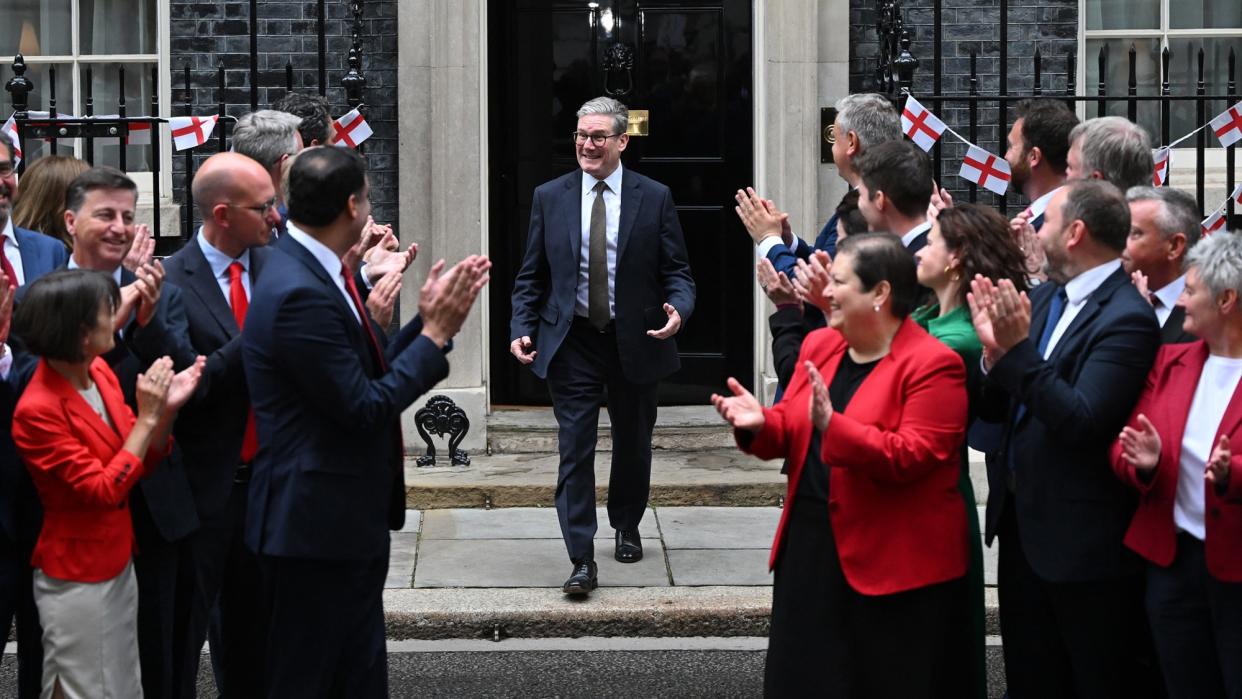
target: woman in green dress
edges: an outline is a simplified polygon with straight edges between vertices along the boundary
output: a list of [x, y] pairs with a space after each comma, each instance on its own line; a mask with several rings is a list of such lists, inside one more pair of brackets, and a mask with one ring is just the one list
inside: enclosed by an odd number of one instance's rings
[[[929, 303], [913, 313], [912, 318], [931, 334], [960, 355], [966, 366], [970, 395], [974, 397], [978, 382], [982, 347], [973, 327], [966, 298], [970, 281], [978, 274], [994, 281], [1009, 278], [1021, 292], [1027, 289], [1024, 256], [1010, 234], [1008, 223], [995, 209], [971, 204], [959, 204], [940, 212], [929, 233], [927, 245], [916, 254], [918, 281], [933, 292]], [[974, 494], [969, 472], [967, 447], [963, 444], [959, 486], [968, 511], [971, 563], [967, 576], [972, 618], [961, 630], [970, 635], [972, 667], [961, 669], [971, 675], [976, 697], [987, 697], [986, 678], [983, 555]]]

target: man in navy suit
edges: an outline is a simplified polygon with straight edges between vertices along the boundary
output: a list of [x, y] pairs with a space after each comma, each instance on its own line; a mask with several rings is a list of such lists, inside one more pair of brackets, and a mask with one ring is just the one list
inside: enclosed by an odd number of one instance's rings
[[643, 557], [639, 526], [647, 505], [650, 476], [652, 430], [656, 419], [657, 382], [680, 368], [677, 347], [672, 338], [693, 311], [696, 296], [683, 237], [669, 188], [621, 166], [620, 157], [627, 144], [628, 109], [612, 98], [598, 97], [581, 106], [574, 136], [579, 169], [539, 186], [534, 193], [526, 253], [513, 290], [510, 352], [547, 382], [559, 428], [560, 463], [555, 501], [573, 571], [562, 589], [569, 595], [586, 595], [598, 584], [593, 543], [596, 528], [594, 461], [599, 409], [606, 401], [611, 419], [613, 450], [607, 505], [611, 525], [616, 531], [614, 558], [627, 564]]
[[[37, 498], [25, 469], [17, 456], [11, 435], [12, 411], [19, 396], [23, 377], [11, 371], [13, 358], [7, 344], [0, 344], [0, 377], [8, 380], [0, 386], [0, 419], [4, 426], [0, 442], [0, 628], [6, 635], [15, 614], [17, 619], [18, 663], [18, 690], [21, 697], [36, 697], [40, 691], [42, 671], [41, 633], [33, 600], [30, 558], [39, 525]], [[5, 133], [0, 132], [0, 227], [3, 237], [3, 271], [10, 286], [24, 286], [46, 273], [63, 266], [68, 256], [64, 246], [57, 240], [33, 231], [16, 227], [11, 218], [12, 207], [18, 192], [18, 183], [12, 156], [12, 142]], [[7, 317], [2, 340], [7, 342]]]
[[389, 555], [389, 530], [402, 527], [405, 514], [400, 413], [449, 373], [444, 348], [459, 330], [487, 276], [488, 259], [473, 255], [440, 277], [443, 262], [435, 264], [421, 292], [418, 317], [406, 324], [390, 342], [369, 316], [343, 257], [356, 245], [371, 208], [364, 160], [353, 150], [319, 146], [300, 153], [289, 171], [289, 232], [274, 244], [253, 292], [242, 335], [245, 377], [257, 425], [258, 452], [252, 464], [245, 529], [245, 544], [258, 555], [271, 608], [266, 689], [267, 696], [387, 696], [387, 676], [382, 596]]
[[251, 293], [270, 252], [266, 247], [277, 221], [275, 188], [261, 164], [238, 153], [219, 153], [208, 158], [196, 171], [191, 191], [204, 222], [196, 237], [164, 262], [168, 282], [181, 288], [190, 340], [196, 352], [207, 356], [205, 389], [184, 407], [175, 427], [202, 527], [188, 539], [192, 586], [190, 616], [178, 680], [180, 697], [194, 697], [201, 649], [210, 632], [212, 661], [220, 693], [230, 697], [262, 690], [267, 615], [257, 561], [242, 541], [250, 469], [257, 443], [242, 362], [242, 332]]
[[1200, 239], [1201, 231], [1199, 208], [1195, 199], [1183, 191], [1169, 187], [1132, 187], [1127, 193], [1132, 223], [1122, 260], [1123, 267], [1132, 277], [1136, 286], [1152, 305], [1161, 327], [1162, 340], [1165, 344], [1194, 342], [1198, 338], [1184, 331], [1185, 308], [1176, 303], [1186, 285], [1183, 265], [1187, 254]]
[[988, 280], [975, 280], [969, 300], [976, 329], [984, 348], [983, 367], [986, 372], [980, 410], [983, 418], [1005, 424], [1001, 447], [988, 469], [987, 543], [999, 536], [999, 600], [1009, 697], [1132, 697], [1151, 689], [1139, 661], [1144, 630], [1138, 560], [1122, 543], [1136, 505], [1134, 494], [1114, 477], [1109, 465], [1109, 448], [1132, 411], [1159, 346], [1159, 329], [1151, 308], [1137, 292], [1118, 260], [1130, 228], [1129, 210], [1121, 191], [1107, 182], [1086, 180], [1067, 183], [1050, 201], [1039, 236], [1049, 281], [1036, 287], [1027, 302], [1006, 279], [996, 288]]

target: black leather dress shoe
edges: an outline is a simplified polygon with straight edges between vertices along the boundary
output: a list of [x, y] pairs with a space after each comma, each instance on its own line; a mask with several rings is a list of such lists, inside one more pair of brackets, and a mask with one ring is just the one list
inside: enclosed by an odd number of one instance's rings
[[575, 565], [572, 574], [563, 585], [563, 592], [568, 595], [575, 596], [586, 596], [598, 586], [597, 573], [597, 565], [592, 559]]
[[617, 530], [616, 537], [615, 559], [619, 562], [626, 563], [633, 563], [641, 560], [643, 556], [642, 546], [639, 531], [635, 530]]

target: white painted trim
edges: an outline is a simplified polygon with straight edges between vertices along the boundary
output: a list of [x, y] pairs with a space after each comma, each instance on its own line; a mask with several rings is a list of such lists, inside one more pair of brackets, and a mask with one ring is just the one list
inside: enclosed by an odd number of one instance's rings
[[[766, 9], [768, 0], [758, 0], [752, 4], [753, 11], [752, 20], [752, 136], [754, 186], [758, 192], [768, 192], [766, 150], [767, 121], [765, 112], [768, 102], [766, 95], [766, 78], [767, 54], [765, 45], [766, 33]], [[766, 296], [760, 288], [755, 274], [748, 274], [751, 280], [753, 317], [752, 322], [752, 384], [755, 395], [764, 398], [763, 379], [768, 349], [766, 325], [765, 320]], [[758, 261], [756, 249], [754, 261]]]
[[[489, 108], [488, 95], [489, 79], [488, 14], [488, 0], [479, 0], [478, 6], [479, 66], [479, 108], [478, 112], [479, 146], [480, 253], [485, 254], [489, 251], [490, 235], [490, 159], [488, 120]], [[482, 325], [481, 329], [482, 349], [480, 353], [481, 373], [480, 381], [482, 385], [485, 415], [491, 415], [490, 353], [491, 349], [490, 300], [491, 284], [484, 286], [475, 303], [480, 312]]]

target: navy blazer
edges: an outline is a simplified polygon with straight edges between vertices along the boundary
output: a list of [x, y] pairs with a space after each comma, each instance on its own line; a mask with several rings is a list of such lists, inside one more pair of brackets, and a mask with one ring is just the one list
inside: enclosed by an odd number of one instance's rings
[[[175, 254], [163, 261], [167, 281], [181, 287], [190, 343], [196, 353], [207, 356], [203, 379], [192, 401], [182, 408], [174, 429], [176, 440], [183, 450], [186, 471], [200, 518], [215, 516], [226, 505], [240, 457], [250, 405], [242, 361], [242, 335], [231, 309], [198, 242], [192, 239]], [[249, 267], [252, 294], [270, 251], [264, 247], [250, 248]]]
[[1121, 543], [1136, 507], [1135, 493], [1116, 479], [1110, 467], [1109, 450], [1137, 401], [1160, 344], [1160, 334], [1153, 310], [1135, 289], [1123, 269], [1116, 270], [1092, 293], [1045, 361], [1037, 349], [1053, 296], [1061, 286], [1050, 282], [1031, 291], [1032, 319], [1029, 338], [1012, 347], [992, 368], [983, 384], [980, 409], [982, 419], [1005, 422], [999, 455], [988, 463], [989, 493], [986, 522], [987, 542], [992, 543], [1005, 506], [1012, 459], [1013, 502], [1023, 549], [1034, 572], [1050, 582], [1080, 582], [1114, 578], [1137, 570], [1138, 559]]
[[21, 256], [25, 280], [27, 284], [47, 273], [67, 264], [68, 253], [65, 247], [60, 241], [37, 232], [15, 226], [14, 230]]
[[[669, 188], [626, 167], [622, 172], [621, 201], [614, 285], [615, 328], [622, 369], [627, 380], [636, 383], [654, 383], [679, 369], [680, 363], [674, 338], [661, 340], [646, 336], [646, 330], [662, 328], [668, 320], [662, 305], [667, 302], [678, 310], [684, 326], [694, 311], [695, 285], [690, 272], [684, 239]], [[582, 233], [581, 217], [583, 172], [576, 170], [539, 186], [534, 192], [526, 251], [512, 294], [511, 341], [526, 335], [533, 339], [537, 353], [531, 368], [538, 377], [546, 378], [548, 365], [568, 332], [575, 314]]]
[[404, 519], [405, 501], [400, 413], [449, 373], [445, 353], [421, 333], [421, 319], [408, 322], [391, 341], [385, 339], [368, 315], [364, 315], [384, 344], [388, 367], [385, 373], [372, 356], [364, 330], [340, 291], [318, 260], [291, 236], [282, 236], [270, 249], [263, 272], [254, 287], [242, 339], [243, 362], [249, 396], [256, 415], [259, 450], [252, 465], [245, 536], [247, 547], [260, 554], [305, 558], [345, 560], [369, 559], [388, 554], [389, 528], [400, 528]]

